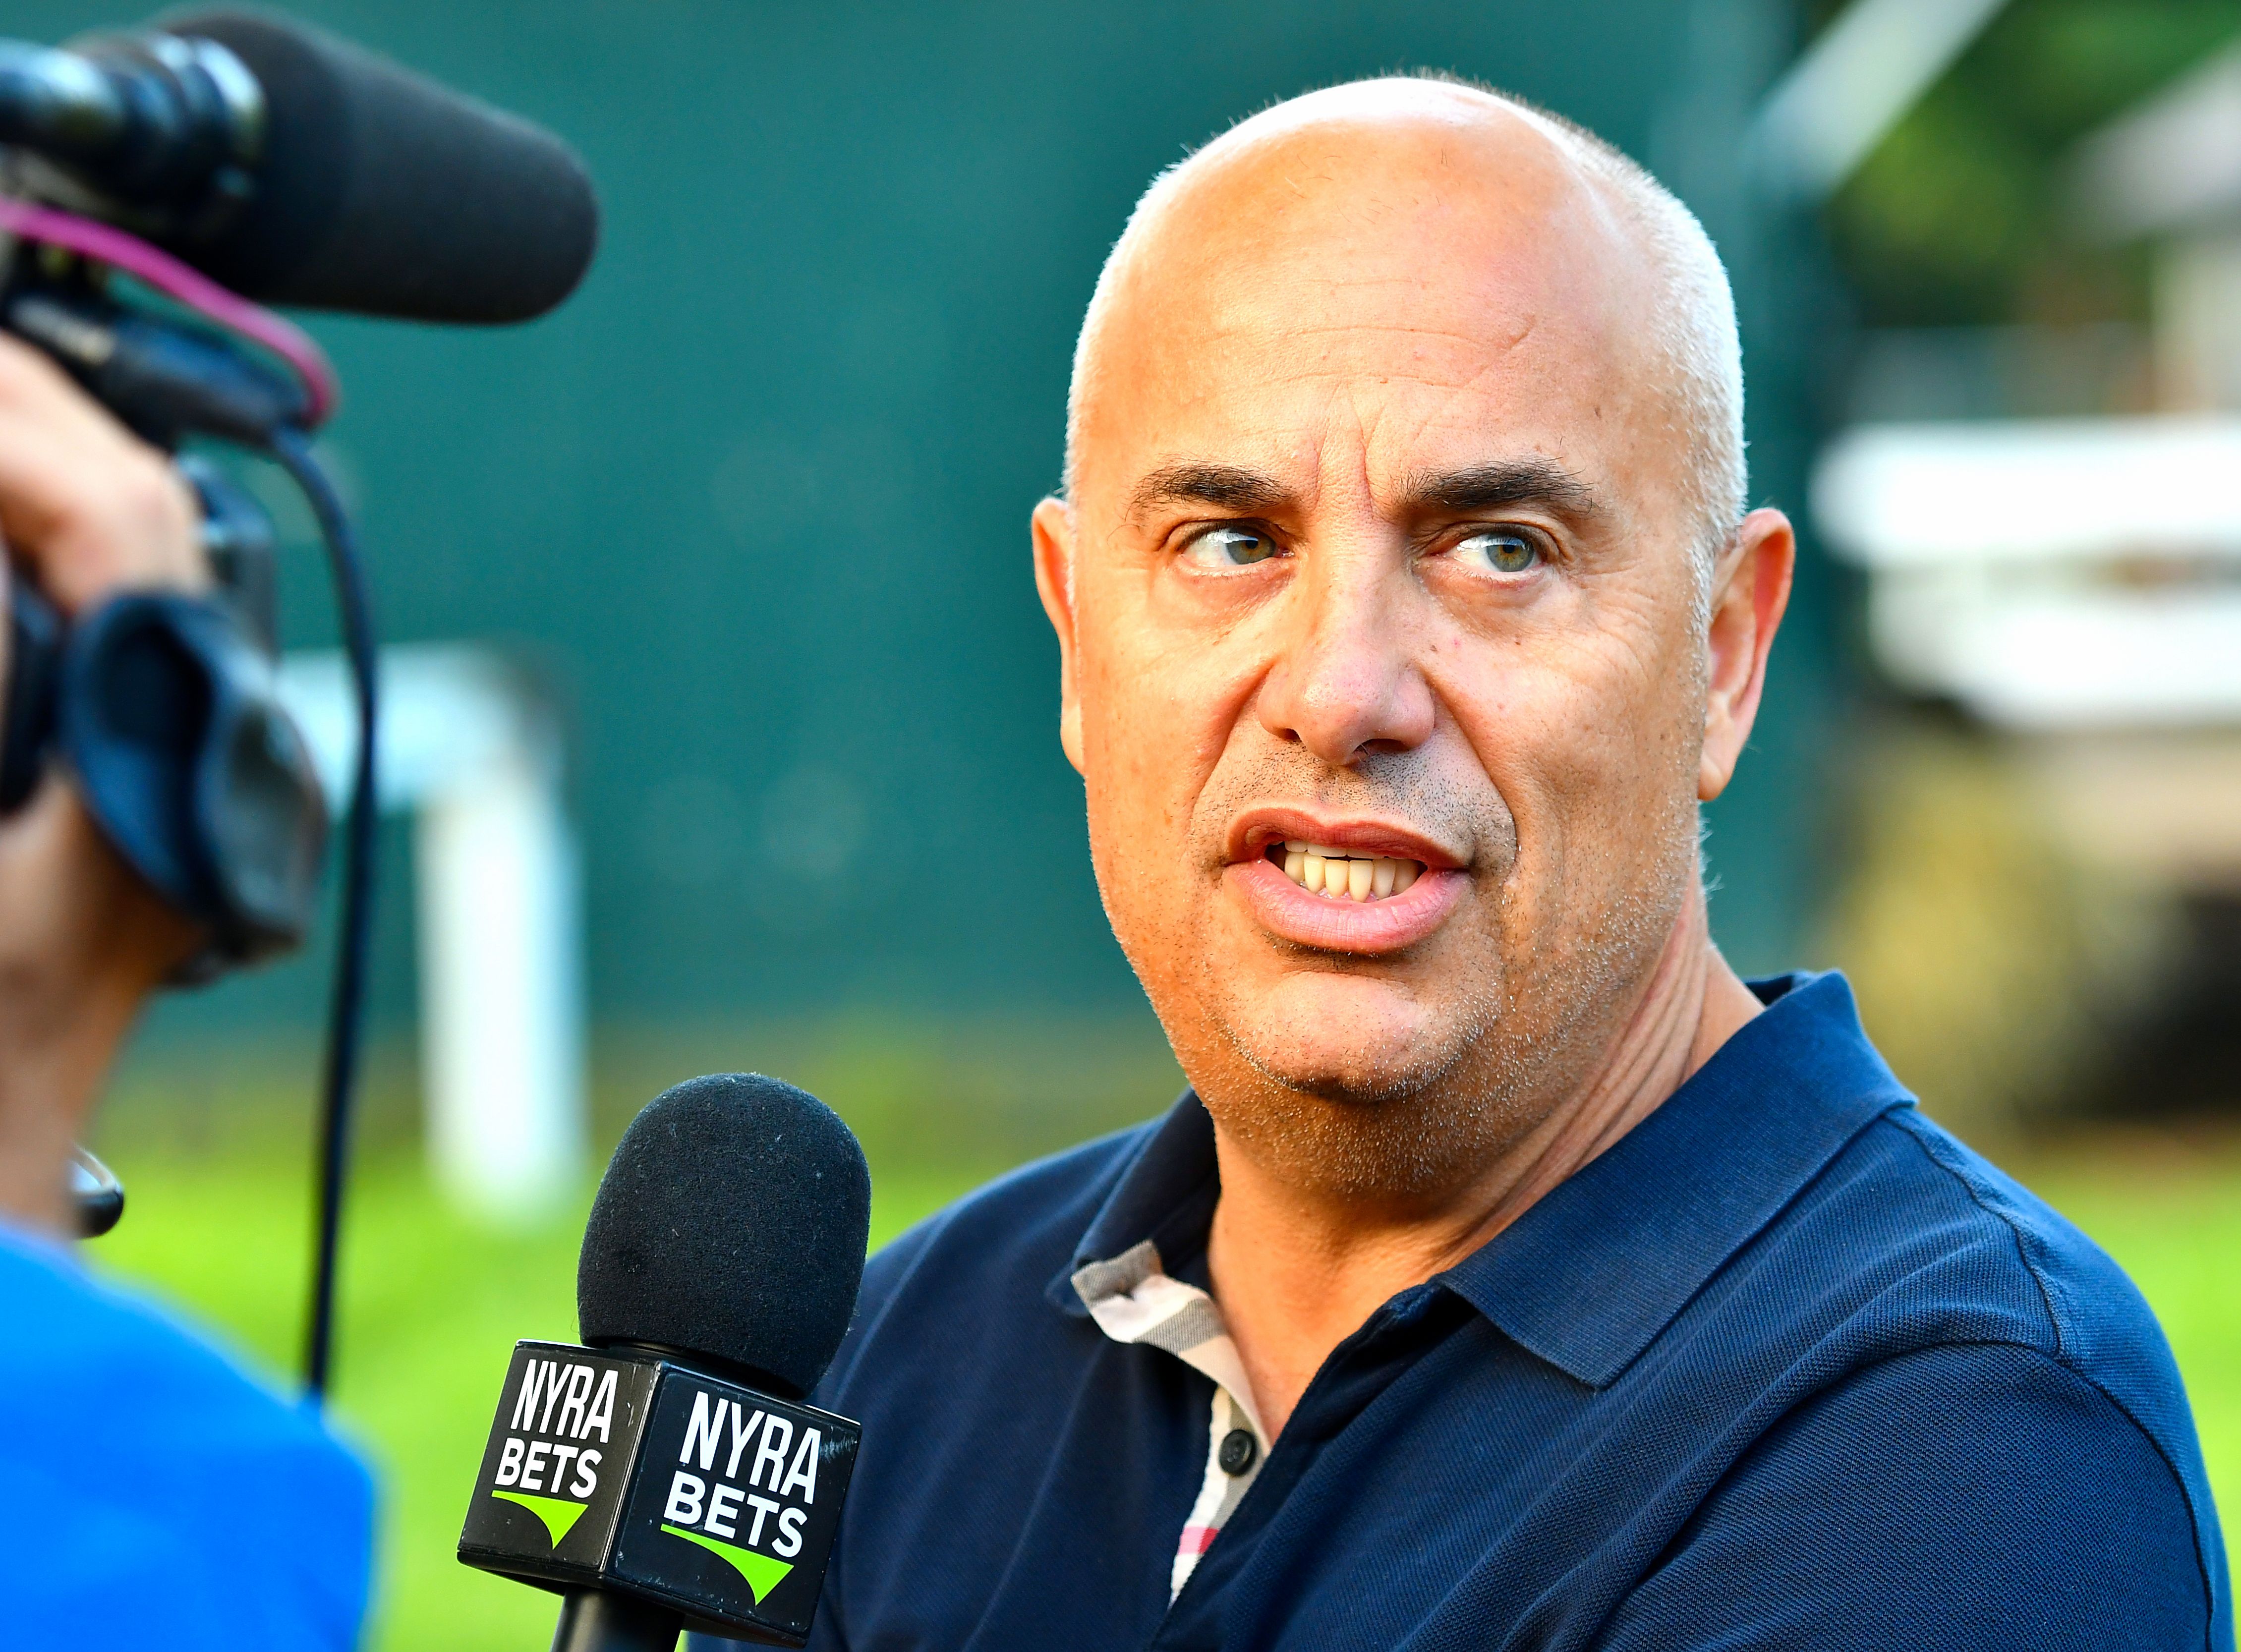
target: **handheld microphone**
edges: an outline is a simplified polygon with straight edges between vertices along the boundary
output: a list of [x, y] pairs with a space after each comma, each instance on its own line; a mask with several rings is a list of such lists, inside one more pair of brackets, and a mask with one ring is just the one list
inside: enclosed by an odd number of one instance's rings
[[17, 184], [57, 205], [110, 221], [164, 248], [239, 295], [264, 303], [442, 322], [502, 323], [527, 319], [553, 308], [579, 284], [596, 248], [598, 211], [591, 184], [576, 157], [553, 136], [310, 26], [251, 11], [217, 10], [166, 17], [159, 30], [90, 37], [61, 49], [0, 42], [0, 143], [17, 150]]
[[828, 1367], [853, 1313], [868, 1234], [870, 1182], [862, 1151], [845, 1123], [811, 1095], [766, 1077], [733, 1074], [693, 1079], [650, 1102], [626, 1130], [596, 1194], [579, 1264], [579, 1328], [586, 1347], [523, 1341], [514, 1350], [460, 1540], [460, 1561], [564, 1594], [553, 1652], [670, 1652], [683, 1629], [797, 1649], [806, 1644], [860, 1436], [858, 1424], [799, 1402]]

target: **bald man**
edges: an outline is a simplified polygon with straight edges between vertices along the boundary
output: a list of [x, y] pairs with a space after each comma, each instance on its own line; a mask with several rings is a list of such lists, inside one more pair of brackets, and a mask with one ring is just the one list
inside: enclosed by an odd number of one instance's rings
[[2230, 1648], [2224, 1553], [2180, 1381], [2151, 1314], [2118, 1270], [2057, 1215], [1923, 1119], [1868, 1043], [1838, 976], [1741, 981], [1708, 934], [1697, 809], [1727, 786], [1751, 731], [1794, 564], [1790, 524], [1745, 504], [1739, 350], [1725, 273], [1692, 216], [1643, 171], [1594, 137], [1491, 93], [1402, 78], [1318, 92], [1247, 121], [1153, 184], [1100, 276], [1075, 359], [1065, 492], [1034, 513], [1034, 572], [1060, 645], [1061, 744], [1085, 781], [1091, 853], [1107, 911], [1192, 1084], [1163, 1120], [1015, 1174], [907, 1234], [872, 1262], [857, 1321], [819, 1401], [864, 1422], [864, 1442], [814, 1642], [834, 1652], [1119, 1652], [1120, 1649]]

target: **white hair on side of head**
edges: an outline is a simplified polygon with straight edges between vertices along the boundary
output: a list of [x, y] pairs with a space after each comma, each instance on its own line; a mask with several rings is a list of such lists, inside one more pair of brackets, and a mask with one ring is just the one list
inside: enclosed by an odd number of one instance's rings
[[[1731, 286], [1716, 250], [1695, 214], [1641, 164], [1586, 128], [1489, 86], [1442, 73], [1381, 77], [1395, 87], [1435, 86], [1483, 96], [1540, 125], [1600, 185], [1644, 246], [1662, 295], [1653, 311], [1652, 353], [1675, 385], [1676, 432], [1689, 449], [1687, 505], [1697, 520], [1700, 607], [1709, 608], [1710, 573], [1745, 512], [1748, 483], [1743, 425], [1744, 391], [1738, 327]], [[1077, 340], [1068, 397], [1062, 496], [1074, 497], [1082, 416], [1091, 380], [1100, 370], [1094, 346], [1100, 323], [1141, 230], [1212, 144], [1161, 171], [1140, 198], [1101, 269]], [[1225, 138], [1301, 100], [1295, 97], [1233, 125]]]
[[1700, 606], [1709, 611], [1710, 575], [1746, 511], [1748, 491], [1743, 378], [1739, 330], [1731, 285], [1717, 251], [1696, 215], [1643, 166], [1588, 129], [1488, 88], [1472, 86], [1547, 125], [1611, 194], [1647, 249], [1662, 293], [1653, 318], [1652, 350], [1676, 388], [1681, 438], [1691, 451], [1686, 473], [1689, 507], [1698, 521]]

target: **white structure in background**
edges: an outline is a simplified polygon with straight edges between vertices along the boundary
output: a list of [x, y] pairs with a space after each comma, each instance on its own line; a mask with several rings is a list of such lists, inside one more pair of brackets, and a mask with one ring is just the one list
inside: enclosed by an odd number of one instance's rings
[[2082, 225], [2112, 240], [2155, 237], [2154, 349], [2158, 414], [2122, 418], [1857, 425], [1831, 444], [1816, 471], [1814, 518], [1832, 547], [1869, 572], [1870, 642], [1881, 665], [1903, 686], [1951, 699], [1987, 723], [2023, 735], [2046, 772], [2048, 805], [2080, 847], [2191, 886], [2241, 887], [2241, 50], [2222, 57], [2083, 144], [2075, 172]]
[[1870, 571], [1870, 640], [1879, 663], [1902, 687], [1951, 699], [1987, 722], [2024, 732], [2241, 725], [2241, 418], [2176, 417], [1856, 426], [1834, 442], [1819, 464], [1811, 496], [1816, 520], [1833, 549]]
[[2074, 171], [2077, 216], [2085, 231], [2111, 243], [2154, 238], [2157, 371], [2159, 394], [2167, 405], [2241, 411], [2241, 45], [2214, 57], [2163, 94], [2081, 144]]
[[[561, 793], [560, 739], [552, 715], [498, 656], [482, 648], [450, 645], [396, 646], [383, 651], [379, 779], [381, 808], [413, 812], [422, 1060], [429, 1150], [440, 1183], [465, 1208], [500, 1222], [532, 1219], [575, 1192], [587, 1152], [579, 862]], [[290, 655], [281, 667], [281, 692], [310, 744], [331, 806], [339, 813], [355, 747], [350, 687], [342, 658], [324, 653]]]
[[2006, 0], [1855, 0], [1824, 29], [1764, 100], [1750, 140], [1760, 181], [1777, 194], [1805, 199], [1826, 198], [1852, 174], [1882, 139], [2002, 9]]

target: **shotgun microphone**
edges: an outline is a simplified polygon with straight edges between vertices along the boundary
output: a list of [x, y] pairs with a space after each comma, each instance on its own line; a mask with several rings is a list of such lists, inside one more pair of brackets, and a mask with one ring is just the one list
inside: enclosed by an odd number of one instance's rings
[[693, 1079], [650, 1102], [626, 1130], [597, 1193], [579, 1262], [579, 1331], [587, 1347], [524, 1341], [514, 1350], [459, 1542], [460, 1560], [564, 1595], [553, 1652], [671, 1652], [682, 1629], [797, 1649], [806, 1644], [859, 1443], [858, 1424], [800, 1402], [828, 1367], [854, 1312], [869, 1227], [869, 1175], [860, 1147], [845, 1123], [811, 1095], [760, 1074]]
[[155, 243], [239, 294], [262, 303], [452, 323], [520, 322], [553, 309], [581, 280], [597, 244], [597, 199], [578, 158], [554, 136], [318, 29], [266, 12], [222, 9], [168, 15], [149, 30], [90, 36], [58, 49], [0, 40], [0, 144], [17, 152], [12, 191], [108, 221]]

